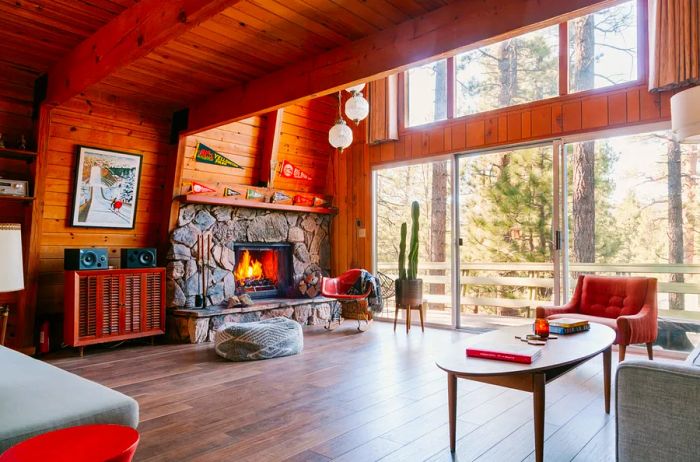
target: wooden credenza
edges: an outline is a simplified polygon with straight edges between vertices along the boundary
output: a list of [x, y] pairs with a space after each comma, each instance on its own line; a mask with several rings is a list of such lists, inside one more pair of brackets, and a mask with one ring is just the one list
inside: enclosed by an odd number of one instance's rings
[[82, 355], [82, 347], [93, 344], [138, 338], [163, 334], [165, 330], [165, 268], [148, 268], [146, 269], [130, 269], [69, 271], [65, 271], [65, 298], [64, 343], [69, 346], [80, 347]]

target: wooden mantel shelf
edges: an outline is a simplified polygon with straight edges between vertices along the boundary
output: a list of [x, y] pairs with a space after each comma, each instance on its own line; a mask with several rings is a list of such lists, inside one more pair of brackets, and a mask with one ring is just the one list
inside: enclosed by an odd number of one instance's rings
[[225, 197], [221, 197], [193, 194], [186, 194], [188, 195], [179, 196], [179, 200], [184, 203], [216, 205], [226, 205], [236, 207], [283, 211], [311, 213], [324, 214], [337, 214], [337, 209], [333, 208], [317, 207], [283, 204], [272, 203]]

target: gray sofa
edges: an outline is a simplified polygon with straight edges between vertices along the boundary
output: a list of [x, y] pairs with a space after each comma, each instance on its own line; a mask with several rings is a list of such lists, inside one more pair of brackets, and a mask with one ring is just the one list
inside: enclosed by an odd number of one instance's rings
[[700, 436], [700, 407], [697, 403], [700, 396], [700, 346], [692, 352], [684, 363], [674, 364], [642, 360], [625, 361], [618, 366], [616, 386], [616, 420], [617, 460], [622, 462], [667, 461], [679, 462], [700, 460], [700, 447], [698, 443]]
[[43, 362], [4, 347], [0, 346], [0, 453], [12, 446], [30, 437], [56, 429], [78, 425], [102, 423], [121, 424], [136, 428], [139, 416], [138, 405], [134, 399], [96, 383], [90, 381]]

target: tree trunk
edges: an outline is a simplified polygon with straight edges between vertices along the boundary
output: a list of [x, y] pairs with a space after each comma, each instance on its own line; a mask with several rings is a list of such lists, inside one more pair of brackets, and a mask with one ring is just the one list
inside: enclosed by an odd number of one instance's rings
[[517, 95], [517, 52], [515, 44], [515, 40], [506, 40], [500, 44], [497, 55], [498, 60], [499, 78], [499, 103], [500, 107], [506, 107], [512, 105], [514, 96]]
[[[446, 257], [447, 196], [448, 170], [448, 165], [447, 161], [432, 162], [432, 180], [431, 203], [430, 232], [430, 262], [447, 262]], [[430, 283], [429, 290], [429, 294], [446, 294], [446, 287], [444, 283]], [[446, 270], [430, 270], [429, 275], [446, 276]], [[431, 304], [431, 309], [444, 309], [444, 304]]]
[[445, 61], [439, 61], [434, 65], [435, 81], [435, 95], [434, 106], [435, 120], [442, 120], [447, 118], [447, 90], [446, 86], [447, 82], [447, 78], [446, 74], [447, 70]]
[[[681, 152], [679, 143], [674, 140], [668, 140], [668, 147], [667, 165], [668, 169], [668, 225], [669, 247], [669, 264], [682, 264], [684, 260], [683, 229], [683, 212], [682, 189], [681, 160]], [[684, 294], [669, 293], [669, 308], [673, 310], [684, 310]], [[670, 275], [670, 282], [684, 282], [684, 273], [675, 273]]]
[[572, 162], [573, 172], [573, 206], [572, 210], [573, 222], [573, 233], [574, 237], [573, 248], [574, 261], [581, 263], [595, 263], [595, 177], [594, 173], [595, 161], [594, 142], [576, 143], [573, 152]]
[[685, 217], [684, 244], [684, 252], [685, 256], [684, 261], [687, 265], [695, 263], [695, 250], [696, 228], [697, 223], [696, 216], [698, 210], [697, 195], [697, 181], [698, 171], [697, 167], [698, 161], [698, 150], [697, 146], [688, 146], [688, 174], [686, 177], [685, 189], [686, 195]]
[[[573, 208], [572, 206], [574, 243], [573, 255], [576, 262], [584, 263], [595, 262], [595, 142], [586, 142], [575, 144], [572, 160], [573, 178]], [[570, 22], [571, 33], [573, 37], [574, 49], [572, 50], [570, 79], [573, 90], [585, 90], [593, 87], [595, 74], [594, 37], [594, 24], [593, 15], [588, 15], [574, 20]]]

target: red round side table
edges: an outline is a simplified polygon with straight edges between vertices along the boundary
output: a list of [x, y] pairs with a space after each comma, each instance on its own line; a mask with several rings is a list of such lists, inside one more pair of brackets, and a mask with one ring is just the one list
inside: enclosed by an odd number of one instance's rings
[[56, 430], [30, 438], [12, 447], [0, 455], [0, 462], [38, 462], [42, 461], [63, 462], [131, 462], [139, 441], [139, 435], [137, 431], [130, 427], [118, 425], [85, 425]]

